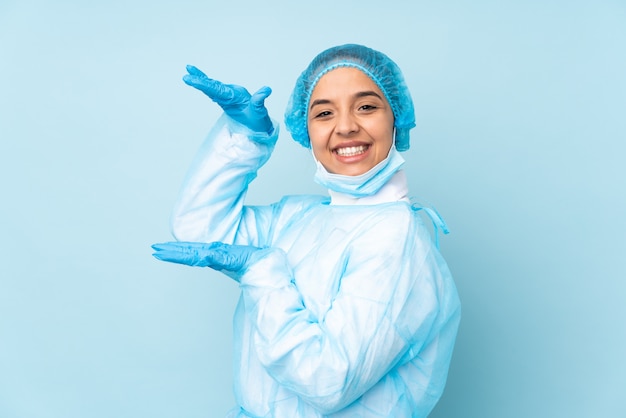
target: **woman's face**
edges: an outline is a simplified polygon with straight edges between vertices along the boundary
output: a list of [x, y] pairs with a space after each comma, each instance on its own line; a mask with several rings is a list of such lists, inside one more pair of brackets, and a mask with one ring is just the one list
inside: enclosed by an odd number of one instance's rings
[[392, 110], [383, 93], [373, 81], [360, 70], [350, 67], [340, 67], [330, 71], [319, 80], [311, 95], [307, 124], [312, 149], [316, 159], [331, 173], [353, 176], [363, 174], [387, 157], [392, 144], [394, 118]]

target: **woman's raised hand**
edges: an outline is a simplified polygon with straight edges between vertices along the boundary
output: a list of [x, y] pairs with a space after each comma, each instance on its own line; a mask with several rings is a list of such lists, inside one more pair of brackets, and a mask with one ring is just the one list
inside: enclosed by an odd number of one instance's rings
[[187, 84], [203, 92], [219, 105], [229, 117], [256, 132], [271, 133], [273, 126], [264, 103], [265, 99], [271, 94], [271, 88], [266, 86], [261, 88], [252, 96], [244, 87], [238, 85], [226, 84], [208, 77], [200, 70], [194, 66], [188, 65], [187, 68], [188, 74], [183, 77], [183, 81]]

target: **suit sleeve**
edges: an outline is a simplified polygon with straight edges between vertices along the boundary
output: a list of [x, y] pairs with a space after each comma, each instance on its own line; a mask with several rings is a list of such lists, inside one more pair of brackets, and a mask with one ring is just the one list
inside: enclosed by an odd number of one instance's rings
[[223, 114], [211, 131], [198, 152], [185, 178], [171, 217], [171, 228], [173, 236], [180, 241], [209, 242], [218, 241], [230, 244], [239, 244], [261, 246], [263, 239], [263, 230], [269, 220], [271, 208], [244, 206], [244, 200], [250, 182], [256, 177], [258, 169], [269, 159], [278, 136], [278, 125], [275, 124], [272, 134], [262, 134], [253, 132]]

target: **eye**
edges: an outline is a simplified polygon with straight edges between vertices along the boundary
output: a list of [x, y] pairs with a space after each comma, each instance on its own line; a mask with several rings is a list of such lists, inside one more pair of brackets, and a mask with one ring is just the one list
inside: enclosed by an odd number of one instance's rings
[[366, 104], [359, 107], [359, 110], [368, 111], [372, 111], [377, 109], [378, 107], [375, 105], [370, 104]]
[[329, 111], [327, 110], [315, 114], [314, 117], [315, 119], [328, 117], [329, 116], [333, 114]]

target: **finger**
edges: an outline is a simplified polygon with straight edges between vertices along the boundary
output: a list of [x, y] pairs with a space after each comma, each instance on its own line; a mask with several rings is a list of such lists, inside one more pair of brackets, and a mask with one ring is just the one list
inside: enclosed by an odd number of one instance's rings
[[219, 104], [229, 104], [235, 95], [235, 93], [230, 85], [227, 85], [219, 81], [204, 76], [190, 75], [192, 74], [183, 76], [183, 81], [188, 85], [202, 91], [214, 101]]
[[200, 70], [196, 67], [191, 65], [186, 65], [186, 69], [188, 73], [184, 77], [183, 75], [183, 80], [193, 80], [196, 84], [200, 83], [204, 80], [211, 80], [205, 73]]
[[182, 243], [176, 242], [168, 242], [164, 243], [160, 243], [154, 244], [150, 247], [156, 251], [171, 251], [180, 250], [182, 246], [180, 244]]
[[186, 69], [190, 75], [200, 76], [202, 77], [203, 76], [208, 78], [205, 73], [204, 73], [196, 67], [192, 65], [188, 65], [187, 64]]
[[202, 243], [204, 242], [178, 241], [171, 241], [169, 242], [152, 244], [151, 248], [158, 251], [179, 251], [181, 252], [189, 249], [192, 250], [209, 250], [216, 247], [228, 247], [228, 245], [220, 242]]
[[172, 262], [182, 264], [189, 264], [189, 257], [183, 253], [178, 252], [174, 251], [169, 251], [161, 250], [152, 254], [156, 259], [163, 261]]
[[196, 250], [202, 250], [207, 251], [217, 247], [226, 246], [230, 245], [219, 242], [210, 242], [210, 243], [191, 241], [176, 241], [167, 243], [174, 246]]
[[264, 102], [267, 97], [272, 93], [272, 89], [269, 86], [265, 86], [261, 88], [253, 95], [252, 96], [250, 100], [252, 105], [256, 108], [260, 108], [264, 107]]
[[193, 266], [206, 267], [210, 261], [206, 256], [201, 257], [197, 252], [192, 249], [186, 248], [180, 248], [182, 249], [170, 250], [159, 250], [151, 255], [159, 260], [169, 262]]
[[154, 256], [159, 259], [164, 261], [168, 261], [177, 262], [176, 260], [182, 260], [186, 258], [193, 257], [198, 252], [183, 243], [175, 242], [169, 242], [165, 243], [156, 244], [152, 245], [152, 249], [155, 250]]

